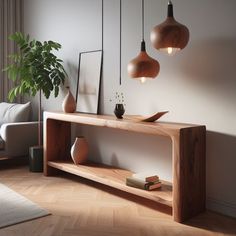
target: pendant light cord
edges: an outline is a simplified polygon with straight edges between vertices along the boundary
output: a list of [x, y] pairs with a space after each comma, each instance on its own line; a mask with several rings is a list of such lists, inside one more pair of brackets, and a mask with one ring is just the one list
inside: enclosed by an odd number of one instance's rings
[[104, 0], [102, 0], [102, 53], [104, 49]]
[[119, 83], [121, 86], [121, 70], [122, 68], [121, 63], [122, 49], [122, 41], [121, 43], [122, 39], [122, 0], [120, 0], [120, 59], [119, 57], [120, 61], [119, 76]]
[[144, 0], [142, 0], [142, 41], [144, 41]]
[[146, 51], [146, 49], [144, 37], [144, 0], [142, 0], [142, 36], [141, 47], [141, 51], [144, 52]]

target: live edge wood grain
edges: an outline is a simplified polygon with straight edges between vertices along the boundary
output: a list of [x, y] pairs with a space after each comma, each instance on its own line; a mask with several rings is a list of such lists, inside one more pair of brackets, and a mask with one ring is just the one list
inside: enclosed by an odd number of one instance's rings
[[[125, 116], [123, 120], [118, 120], [113, 116], [81, 114], [77, 113], [69, 114], [61, 112], [44, 112], [44, 172], [45, 176], [57, 174], [55, 170], [62, 170], [68, 172], [126, 191], [172, 207], [174, 220], [178, 222], [182, 222], [205, 210], [205, 153], [206, 149], [205, 145], [206, 127], [197, 125], [173, 123], [159, 122], [148, 123], [139, 121], [136, 116]], [[164, 186], [162, 191], [149, 192], [142, 190], [131, 188], [124, 184], [125, 175], [130, 175], [131, 172], [119, 169], [112, 169], [112, 167], [102, 166], [76, 166], [69, 162], [70, 158], [70, 137], [71, 133], [70, 126], [70, 122], [80, 124], [118, 129], [148, 134], [165, 136], [169, 137], [172, 141], [173, 193], [170, 192], [170, 187]]]
[[206, 149], [205, 144], [206, 130], [204, 126], [194, 127], [185, 129], [181, 129], [179, 135], [172, 137], [173, 151], [172, 149], [173, 157], [172, 155], [173, 171], [173, 216], [175, 221], [182, 222], [192, 217], [205, 210], [205, 198], [206, 192], [205, 175], [206, 177], [205, 155]]

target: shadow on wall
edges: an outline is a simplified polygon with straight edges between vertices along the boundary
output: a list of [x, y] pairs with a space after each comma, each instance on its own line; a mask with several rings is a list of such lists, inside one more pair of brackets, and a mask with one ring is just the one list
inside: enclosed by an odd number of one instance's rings
[[83, 135], [88, 139], [89, 145], [89, 158], [94, 161], [119, 167], [131, 170], [135, 172], [142, 172], [157, 173], [164, 179], [171, 181], [172, 177], [171, 146], [171, 139], [164, 137], [157, 137], [153, 135], [148, 135], [131, 132], [124, 131], [101, 127], [93, 127], [83, 126], [82, 131]]
[[[209, 131], [207, 133], [207, 143], [206, 145], [207, 149], [206, 153], [207, 159], [206, 164], [207, 186], [207, 196], [209, 197], [208, 201], [218, 201], [219, 204], [223, 204], [225, 208], [230, 208], [227, 210], [231, 210], [230, 215], [234, 214], [236, 217], [236, 190], [235, 186], [236, 176], [236, 136], [233, 136], [215, 132]], [[226, 202], [221, 202], [223, 198]], [[223, 191], [219, 191], [220, 188]]]
[[[209, 124], [211, 124], [211, 131], [207, 131], [207, 169], [206, 173], [207, 177], [207, 200], [209, 208], [214, 209], [229, 215], [236, 217], [236, 188], [233, 187], [236, 179], [236, 133], [235, 124], [232, 122], [235, 115], [236, 87], [236, 62], [235, 58], [236, 44], [236, 38], [211, 38], [213, 39], [201, 40], [190, 43], [182, 58], [179, 62], [175, 69], [180, 71], [184, 76], [182, 77], [186, 85], [191, 83], [191, 88], [194, 88], [198, 91], [202, 91], [206, 98], [213, 100], [208, 103], [214, 105], [208, 108], [209, 112], [203, 119]], [[217, 115], [217, 118], [211, 116]], [[224, 134], [224, 131], [230, 134]]]
[[[70, 89], [75, 99], [76, 99], [76, 93], [78, 78], [78, 65], [76, 65], [72, 63], [68, 62], [67, 65], [68, 70], [67, 72], [69, 76], [68, 79], [69, 80], [65, 82], [65, 85], [69, 85], [70, 87]], [[67, 90], [65, 88], [64, 91], [66, 95]]]
[[236, 44], [236, 38], [211, 38], [213, 39], [200, 40], [196, 42], [190, 42], [183, 54], [179, 54], [172, 62], [171, 67], [177, 72], [182, 75], [179, 79], [184, 80], [185, 85], [190, 84], [196, 89], [200, 89], [201, 91], [205, 91], [205, 93], [212, 94], [217, 99], [221, 98], [221, 99], [234, 106], [234, 102], [236, 95], [235, 90], [236, 92], [236, 62], [235, 58]]
[[[232, 39], [228, 39], [222, 38], [223, 39], [201, 40], [203, 41], [192, 42], [188, 47], [183, 55], [183, 60], [178, 61], [181, 63], [176, 67], [187, 75], [189, 75], [188, 79], [195, 81], [198, 85], [200, 80], [205, 84], [212, 85], [212, 80], [215, 83], [223, 80], [229, 82], [234, 74], [236, 74], [235, 70], [236, 62], [235, 58], [236, 44], [236, 38]], [[220, 77], [223, 73], [226, 77]]]
[[178, 60], [178, 64], [174, 65], [176, 70], [178, 70], [185, 75], [183, 78], [188, 78], [187, 82], [193, 83], [195, 87], [200, 87], [203, 89], [208, 91], [221, 92], [221, 96], [228, 95], [224, 99], [228, 98], [228, 101], [232, 103], [231, 96], [236, 96], [235, 92], [236, 90], [236, 62], [235, 58], [236, 44], [236, 38], [229, 39], [225, 38], [219, 39], [214, 39], [209, 40], [204, 40], [196, 42], [189, 44], [181, 60]]

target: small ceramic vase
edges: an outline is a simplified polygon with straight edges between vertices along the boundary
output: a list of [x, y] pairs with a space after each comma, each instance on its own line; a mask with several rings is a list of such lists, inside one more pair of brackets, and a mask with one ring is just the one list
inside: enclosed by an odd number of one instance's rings
[[76, 109], [76, 103], [74, 98], [69, 88], [70, 87], [67, 87], [68, 91], [68, 92], [62, 104], [62, 108], [65, 113], [74, 113]]
[[122, 117], [125, 111], [123, 104], [116, 104], [115, 108], [114, 113], [118, 119], [122, 119], [124, 117]]
[[85, 138], [86, 137], [77, 137], [75, 140], [75, 141], [71, 148], [71, 156], [73, 161], [76, 165], [81, 164], [86, 162], [88, 154], [88, 144]]

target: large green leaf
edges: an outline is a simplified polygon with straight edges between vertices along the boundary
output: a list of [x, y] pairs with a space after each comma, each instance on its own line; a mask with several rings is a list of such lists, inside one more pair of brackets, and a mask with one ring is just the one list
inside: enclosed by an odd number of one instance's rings
[[59, 50], [62, 46], [58, 43], [50, 40], [48, 41], [41, 42], [34, 39], [30, 39], [29, 35], [25, 35], [20, 32], [16, 32], [15, 34], [9, 36], [10, 40], [14, 41], [19, 49], [19, 53], [10, 55], [12, 63], [8, 65], [4, 70], [8, 73], [8, 78], [14, 81], [18, 85], [9, 91], [8, 97], [11, 101], [20, 94], [29, 94], [35, 96], [37, 92], [41, 89], [46, 98], [48, 98], [53, 90], [54, 94], [57, 98], [59, 91], [59, 85], [64, 84], [65, 78], [67, 75], [65, 70], [62, 64], [63, 61], [55, 56], [52, 50]]
[[15, 88], [13, 88], [9, 91], [8, 95], [8, 99], [11, 103], [13, 101], [15, 97], [14, 92], [15, 94]]

